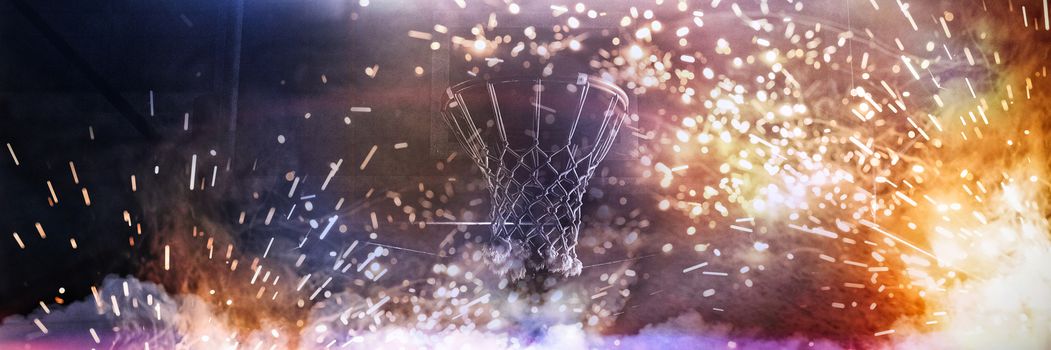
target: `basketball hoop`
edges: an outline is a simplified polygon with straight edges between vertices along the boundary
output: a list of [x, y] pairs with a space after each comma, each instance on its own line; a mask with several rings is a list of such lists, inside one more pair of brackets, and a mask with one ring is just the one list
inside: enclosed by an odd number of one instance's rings
[[516, 279], [524, 277], [527, 271], [548, 271], [569, 276], [580, 274], [582, 266], [575, 251], [581, 219], [580, 209], [590, 178], [609, 150], [627, 114], [628, 100], [624, 91], [612, 84], [582, 74], [575, 79], [541, 78], [510, 78], [466, 81], [447, 89], [448, 99], [440, 114], [465, 152], [484, 173], [491, 196], [491, 240], [486, 252], [496, 271]]

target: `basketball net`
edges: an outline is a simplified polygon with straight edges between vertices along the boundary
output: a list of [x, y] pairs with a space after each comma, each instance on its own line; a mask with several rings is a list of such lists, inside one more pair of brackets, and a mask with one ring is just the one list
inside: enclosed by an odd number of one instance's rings
[[515, 279], [523, 278], [527, 272], [546, 271], [570, 276], [579, 274], [583, 267], [575, 251], [581, 220], [581, 207], [589, 180], [610, 149], [627, 113], [628, 100], [625, 93], [614, 85], [582, 75], [575, 80], [540, 78], [516, 78], [468, 81], [447, 89], [448, 100], [441, 115], [463, 149], [484, 173], [491, 197], [491, 238], [485, 252], [495, 271]]

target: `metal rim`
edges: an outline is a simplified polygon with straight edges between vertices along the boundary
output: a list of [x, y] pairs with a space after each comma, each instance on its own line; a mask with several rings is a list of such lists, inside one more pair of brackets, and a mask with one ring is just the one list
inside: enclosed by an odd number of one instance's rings
[[[535, 82], [539, 80], [541, 82], [551, 82], [578, 85], [576, 79], [561, 76], [555, 77], [508, 76], [510, 77], [481, 78], [477, 78], [464, 81], [448, 87], [452, 93], [457, 94], [466, 89], [489, 83]], [[625, 91], [616, 85], [593, 76], [588, 75], [588, 84], [590, 86], [612, 94], [618, 97], [624, 106], [626, 111], [629, 105], [628, 97]]]

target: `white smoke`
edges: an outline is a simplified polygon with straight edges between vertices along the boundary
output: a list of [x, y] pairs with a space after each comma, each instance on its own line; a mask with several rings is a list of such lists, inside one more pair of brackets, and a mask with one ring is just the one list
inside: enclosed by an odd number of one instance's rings
[[1003, 186], [990, 205], [989, 219], [983, 224], [967, 228], [979, 239], [968, 241], [932, 234], [932, 246], [936, 255], [946, 257], [945, 263], [966, 273], [966, 277], [957, 285], [950, 286], [944, 298], [933, 298], [934, 309], [930, 321], [937, 331], [920, 334], [914, 331], [901, 339], [900, 348], [920, 348], [943, 347], [966, 349], [1008, 348], [1013, 349], [1051, 349], [1051, 271], [1051, 241], [1048, 220], [1042, 215], [1040, 183], [1025, 179], [1013, 181]]
[[[24, 316], [16, 315], [5, 318], [0, 324], [0, 349], [17, 344], [27, 347], [34, 345], [48, 349], [82, 349], [89, 347], [100, 349], [221, 349], [238, 347], [238, 331], [230, 328], [224, 316], [195, 295], [170, 295], [155, 283], [140, 281], [133, 277], [123, 278], [111, 275], [106, 277], [97, 292], [83, 300], [64, 305], [51, 305], [46, 309], [40, 308]], [[243, 336], [247, 344], [282, 344], [281, 334], [259, 331]]]

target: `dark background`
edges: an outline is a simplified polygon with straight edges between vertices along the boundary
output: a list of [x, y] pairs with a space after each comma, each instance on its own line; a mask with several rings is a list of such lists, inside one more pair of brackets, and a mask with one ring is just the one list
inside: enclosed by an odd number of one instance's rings
[[[39, 304], [82, 299], [106, 274], [142, 274], [143, 266], [158, 259], [155, 249], [143, 248], [158, 224], [143, 220], [143, 213], [168, 204], [157, 202], [158, 196], [141, 196], [143, 190], [186, 183], [190, 155], [199, 156], [198, 175], [217, 167], [226, 182], [287, 186], [285, 175], [292, 171], [323, 179], [331, 163], [343, 158], [344, 166], [332, 183], [349, 197], [415, 187], [417, 183], [440, 183], [450, 176], [434, 168], [458, 147], [435, 116], [447, 85], [473, 77], [467, 72], [484, 60], [464, 61], [462, 49], [450, 47], [451, 34], [472, 38], [471, 26], [486, 21], [493, 8], [482, 4], [463, 11], [451, 3], [377, 1], [365, 8], [352, 1], [184, 1], [162, 2], [121, 1], [94, 3], [63, 1], [4, 1], [0, 3], [0, 141], [6, 163], [0, 169], [0, 224], [6, 236], [0, 248], [0, 317], [34, 310]], [[536, 26], [541, 40], [552, 35], [550, 27], [562, 21], [551, 16], [547, 2], [523, 6], [523, 16], [500, 23], [499, 32], [517, 35], [527, 26]], [[622, 166], [637, 161], [630, 153], [638, 140], [627, 128], [608, 158], [605, 176], [635, 176]], [[555, 75], [594, 72], [587, 64], [591, 53], [559, 55]], [[583, 26], [596, 32], [595, 41], [617, 34], [616, 15]], [[536, 74], [544, 66], [526, 53], [511, 73], [489, 70], [494, 74]], [[432, 51], [429, 41], [407, 36], [410, 30], [432, 33], [442, 47]], [[395, 242], [428, 248], [443, 237], [434, 235], [434, 242], [392, 237]], [[374, 144], [381, 149], [364, 170], [357, 169]], [[453, 164], [458, 171], [480, 176], [463, 158]], [[60, 203], [51, 203], [46, 181], [52, 181]], [[14, 166], [5, 148], [9, 142], [22, 164]], [[265, 214], [265, 208], [247, 207], [249, 220]], [[20, 249], [10, 235], [16, 231], [31, 249]], [[74, 162], [80, 182], [73, 183], [69, 163]], [[91, 194], [91, 206], [84, 204], [80, 193], [85, 189]], [[218, 211], [228, 222], [239, 210]], [[219, 195], [249, 197], [249, 189]], [[49, 239], [39, 239], [35, 223], [40, 223]], [[449, 27], [448, 34], [436, 33], [436, 22]], [[369, 78], [364, 69], [378, 65], [378, 74]], [[371, 113], [352, 112], [351, 107], [370, 107]], [[404, 151], [391, 151], [396, 143], [409, 143]], [[131, 191], [130, 179], [134, 174], [139, 192]], [[125, 221], [123, 211], [143, 230]], [[79, 249], [71, 249], [70, 239], [76, 239]], [[531, 60], [531, 68], [521, 68], [520, 63]], [[610, 259], [598, 255], [592, 263]]]
[[[367, 7], [341, 1], [49, 1], [0, 0], [0, 317], [33, 311], [40, 301], [80, 300], [107, 274], [139, 274], [144, 263], [158, 259], [153, 250], [129, 248], [145, 240], [121, 215], [126, 210], [134, 217], [160, 204], [146, 201], [130, 189], [130, 176], [136, 175], [139, 189], [176, 184], [183, 189], [190, 154], [199, 156], [198, 172], [222, 169], [222, 182], [254, 184], [287, 190], [286, 173], [307, 174], [315, 187], [339, 158], [345, 162], [333, 185], [349, 198], [415, 187], [417, 183], [440, 184], [452, 174], [480, 175], [463, 159], [453, 161], [448, 172], [435, 169], [456, 147], [435, 117], [447, 85], [472, 77], [467, 73], [485, 61], [464, 61], [462, 49], [450, 49], [449, 35], [470, 36], [470, 27], [507, 6], [501, 2], [475, 3], [462, 11], [451, 1], [374, 1]], [[702, 238], [685, 236], [680, 215], [652, 213], [659, 197], [653, 183], [635, 185], [639, 163], [630, 151], [643, 141], [625, 128], [596, 183], [617, 177], [628, 185], [606, 187], [605, 199], [591, 198], [584, 211], [595, 212], [600, 202], [627, 196], [627, 204], [614, 208], [614, 216], [641, 207], [651, 227], [639, 229], [644, 245], [628, 256], [619, 245], [600, 255], [596, 250], [580, 250], [584, 265], [644, 257], [631, 264], [640, 276], [610, 332], [630, 333], [694, 309], [708, 320], [725, 321], [767, 336], [805, 335], [847, 339], [885, 329], [900, 315], [918, 312], [887, 307], [889, 315], [858, 310], [827, 315], [827, 301], [878, 298], [874, 292], [817, 292], [821, 287], [868, 277], [859, 272], [817, 271], [824, 263], [817, 259], [769, 262], [767, 272], [751, 272], [760, 288], [743, 288], [743, 277], [723, 280], [683, 278], [682, 269], [701, 261], [690, 249]], [[603, 38], [619, 35], [616, 22], [622, 15], [610, 14], [608, 20], [586, 21], [585, 28], [595, 33], [585, 52], [558, 55], [557, 74], [596, 73], [588, 64]], [[551, 16], [550, 2], [531, 2], [517, 19], [501, 17], [500, 31], [516, 32], [535, 24], [542, 37], [553, 34], [544, 28], [564, 21]], [[731, 40], [751, 40], [725, 5], [708, 13], [707, 31], [696, 31], [697, 41], [715, 41], [714, 32]], [[633, 111], [642, 117], [633, 127], [653, 131], [672, 114], [660, 96], [632, 96]], [[817, 239], [786, 234], [775, 248], [779, 258], [791, 249], [835, 252], [847, 256], [859, 254]], [[752, 239], [733, 232], [714, 232], [703, 239], [729, 256], [751, 249]], [[897, 13], [891, 19], [855, 15], [855, 28], [912, 31]], [[384, 242], [421, 250], [433, 249], [444, 235], [390, 235]], [[844, 6], [807, 6], [806, 19], [845, 25]], [[524, 74], [535, 73], [543, 64], [535, 58], [522, 58], [481, 74], [517, 70], [525, 60], [533, 63]], [[408, 37], [409, 30], [432, 33], [442, 48], [432, 51], [429, 41]], [[718, 180], [714, 171], [699, 170], [691, 181], [702, 184]], [[611, 13], [627, 13], [628, 4], [589, 4], [589, 8], [606, 8]], [[826, 69], [810, 80], [843, 80], [844, 73]], [[369, 201], [355, 215], [355, 227], [367, 227]], [[735, 271], [742, 265], [712, 259], [712, 270]], [[366, 169], [357, 169], [374, 144], [379, 150]], [[248, 208], [250, 221], [265, 214], [266, 204]], [[235, 221], [239, 209], [216, 210], [227, 221]], [[675, 254], [655, 255], [664, 243], [675, 243]], [[219, 196], [251, 198], [251, 190], [226, 192]], [[47, 180], [54, 185], [60, 203], [50, 204]], [[31, 249], [20, 249], [10, 236], [16, 231]], [[912, 13], [928, 28], [931, 17], [917, 9]], [[584, 271], [592, 280], [613, 264]], [[14, 167], [5, 144], [15, 149], [21, 164]], [[72, 181], [68, 162], [74, 162], [81, 182]], [[712, 287], [720, 292], [707, 300], [697, 295]], [[41, 223], [49, 238], [41, 241], [34, 223]], [[439, 23], [449, 27], [449, 34], [437, 34], [432, 28]], [[716, 169], [718, 159], [690, 167]], [[720, 31], [720, 19], [734, 25], [735, 31]], [[80, 195], [87, 188], [93, 204], [85, 206]], [[365, 74], [366, 67], [380, 67], [374, 78]], [[351, 112], [352, 107], [371, 107], [371, 113]], [[393, 144], [409, 143], [407, 150], [394, 151]], [[897, 11], [887, 1], [882, 14]], [[69, 238], [76, 238], [79, 248], [71, 251]], [[877, 38], [887, 47], [893, 36]], [[700, 228], [709, 218], [697, 218]], [[749, 12], [758, 6], [742, 4]]]

